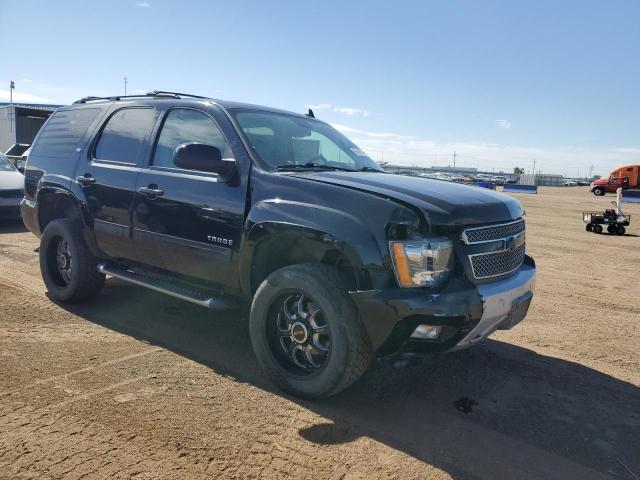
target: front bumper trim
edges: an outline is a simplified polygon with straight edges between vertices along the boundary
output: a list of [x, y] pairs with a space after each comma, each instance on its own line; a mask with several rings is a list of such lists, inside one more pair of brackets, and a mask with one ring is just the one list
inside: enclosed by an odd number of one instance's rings
[[[456, 345], [455, 349], [466, 348], [486, 338], [498, 329], [509, 329], [525, 317], [535, 286], [535, 267], [525, 264], [514, 275], [506, 280], [479, 285], [477, 289], [483, 303], [483, 314], [477, 325]], [[513, 319], [512, 314], [518, 317]], [[519, 311], [524, 306], [524, 311]]]

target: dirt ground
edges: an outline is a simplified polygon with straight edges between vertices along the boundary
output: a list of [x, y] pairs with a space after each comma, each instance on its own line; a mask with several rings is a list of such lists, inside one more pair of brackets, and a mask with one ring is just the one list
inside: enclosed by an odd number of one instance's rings
[[[640, 473], [640, 204], [626, 206], [637, 219], [625, 237], [586, 233], [579, 213], [584, 209], [603, 210], [613, 197], [596, 198], [585, 188], [546, 189], [536, 195], [517, 195], [527, 209], [528, 247], [538, 264], [537, 290], [528, 318], [511, 331], [499, 332], [481, 346], [419, 362], [376, 362], [360, 382], [338, 396], [322, 402], [301, 401], [279, 393], [259, 371], [248, 341], [245, 313], [218, 314], [111, 279], [97, 302], [73, 306], [57, 305], [48, 299], [40, 278], [35, 237], [14, 224], [0, 227], [0, 479], [95, 478], [186, 479], [236, 478], [299, 479], [444, 479], [639, 479]], [[470, 413], [459, 412], [453, 403], [464, 396], [477, 402]]]

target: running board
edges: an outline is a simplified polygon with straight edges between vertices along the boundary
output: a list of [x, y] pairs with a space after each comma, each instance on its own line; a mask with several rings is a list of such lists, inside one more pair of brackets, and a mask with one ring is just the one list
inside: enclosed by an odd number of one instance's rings
[[139, 274], [126, 270], [120, 269], [103, 263], [98, 265], [99, 272], [129, 283], [144, 287], [154, 291], [162, 293], [212, 310], [223, 310], [232, 309], [237, 307], [237, 303], [230, 299], [221, 297], [211, 297], [209, 292], [202, 291], [197, 289], [191, 289], [177, 284], [169, 280], [160, 279], [149, 275]]

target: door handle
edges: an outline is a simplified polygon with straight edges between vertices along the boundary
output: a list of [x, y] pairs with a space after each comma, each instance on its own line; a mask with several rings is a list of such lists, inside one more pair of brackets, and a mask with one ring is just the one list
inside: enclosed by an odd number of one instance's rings
[[137, 190], [139, 193], [149, 198], [154, 198], [159, 197], [164, 195], [164, 190], [160, 189], [155, 185], [150, 185], [147, 187], [139, 187]]
[[84, 187], [87, 187], [96, 183], [96, 179], [94, 178], [89, 174], [85, 174], [84, 176], [79, 176], [76, 178], [76, 182], [80, 185]]

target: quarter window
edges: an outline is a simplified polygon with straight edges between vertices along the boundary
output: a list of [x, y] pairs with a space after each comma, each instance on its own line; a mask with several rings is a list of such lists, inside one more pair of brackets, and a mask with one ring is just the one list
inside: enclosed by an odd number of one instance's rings
[[154, 167], [176, 168], [173, 162], [175, 151], [180, 145], [188, 143], [200, 143], [217, 147], [224, 156], [228, 147], [225, 139], [219, 129], [210, 117], [201, 111], [179, 108], [170, 111], [166, 119], [159, 137], [153, 162]]
[[155, 115], [154, 109], [148, 108], [125, 108], [118, 111], [111, 116], [102, 132], [96, 148], [95, 155], [96, 159], [132, 164], [136, 164], [142, 154], [146, 140], [154, 125]]

